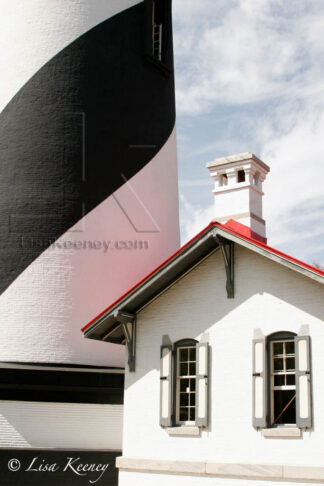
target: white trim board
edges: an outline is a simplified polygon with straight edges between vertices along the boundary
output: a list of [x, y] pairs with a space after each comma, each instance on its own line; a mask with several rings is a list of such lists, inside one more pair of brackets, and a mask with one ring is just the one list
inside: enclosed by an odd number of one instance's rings
[[208, 477], [212, 476], [237, 478], [269, 480], [292, 481], [296, 480], [301, 481], [314, 481], [320, 483], [324, 483], [324, 467], [286, 465], [282, 464], [278, 465], [274, 464], [223, 463], [211, 462], [195, 461], [147, 459], [143, 458], [129, 458], [121, 456], [116, 458], [116, 467], [122, 470], [145, 472], [168, 473], [199, 475]]

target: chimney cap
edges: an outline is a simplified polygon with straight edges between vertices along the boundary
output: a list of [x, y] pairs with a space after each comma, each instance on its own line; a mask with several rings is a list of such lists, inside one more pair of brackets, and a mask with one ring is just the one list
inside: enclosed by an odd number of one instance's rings
[[270, 167], [268, 166], [255, 155], [250, 152], [245, 152], [215, 159], [215, 160], [207, 163], [206, 166], [208, 169], [221, 166], [225, 166], [230, 165], [236, 162], [243, 162], [254, 161], [262, 167], [266, 172], [270, 172]]

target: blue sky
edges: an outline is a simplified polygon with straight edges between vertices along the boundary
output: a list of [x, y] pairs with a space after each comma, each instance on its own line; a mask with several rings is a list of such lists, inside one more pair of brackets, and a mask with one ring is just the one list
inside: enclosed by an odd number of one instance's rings
[[263, 206], [269, 244], [307, 262], [324, 264], [324, 2], [320, 0], [226, 0], [173, 0], [179, 176], [181, 230], [183, 242], [196, 233], [213, 218], [213, 183], [204, 164], [216, 158], [241, 152], [253, 152], [272, 168], [264, 184], [264, 199]]

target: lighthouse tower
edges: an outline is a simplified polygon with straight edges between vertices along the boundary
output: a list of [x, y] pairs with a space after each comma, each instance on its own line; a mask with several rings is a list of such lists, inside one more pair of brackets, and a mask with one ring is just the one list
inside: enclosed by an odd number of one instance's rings
[[52, 0], [9, 0], [2, 3], [0, 38], [1, 42], [0, 117], [0, 292], [0, 362], [32, 366], [47, 366], [119, 368], [124, 366], [124, 347], [84, 339], [80, 328], [144, 276], [179, 246], [179, 235], [171, 4], [171, 0]]

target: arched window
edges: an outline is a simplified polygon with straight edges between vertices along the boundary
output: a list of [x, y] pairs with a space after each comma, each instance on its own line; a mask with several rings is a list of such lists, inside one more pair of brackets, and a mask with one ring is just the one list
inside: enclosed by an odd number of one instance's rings
[[306, 335], [297, 335], [291, 332], [281, 331], [265, 337], [261, 337], [253, 340], [253, 427], [261, 428], [293, 426], [301, 428], [308, 428], [312, 427], [311, 380], [310, 337]]
[[176, 342], [174, 346], [175, 354], [175, 368], [176, 372], [175, 393], [176, 399], [174, 405], [175, 423], [183, 425], [194, 425], [196, 418], [196, 385], [197, 363], [197, 356], [196, 349], [197, 341], [192, 339], [187, 339]]
[[161, 347], [161, 354], [160, 393], [161, 397], [160, 412], [160, 426], [190, 426], [195, 425], [201, 427], [206, 427], [208, 420], [208, 373], [209, 363], [208, 342], [198, 342], [194, 339], [183, 339], [172, 344], [164, 342]]
[[295, 338], [296, 334], [289, 332], [279, 332], [268, 336], [267, 341], [268, 371], [269, 369], [269, 407], [270, 411], [269, 420], [269, 425], [273, 427], [281, 425], [296, 425], [296, 369]]

